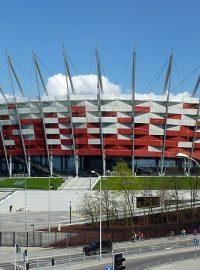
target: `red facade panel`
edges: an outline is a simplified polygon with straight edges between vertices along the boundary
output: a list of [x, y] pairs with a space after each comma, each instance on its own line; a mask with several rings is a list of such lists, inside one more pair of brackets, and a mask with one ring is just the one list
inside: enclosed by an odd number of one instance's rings
[[150, 120], [150, 124], [161, 125], [165, 124], [166, 120], [165, 122], [165, 119], [161, 119], [151, 118]]
[[123, 135], [129, 135], [133, 133], [132, 129], [126, 128], [128, 129], [119, 128], [118, 130], [118, 134], [123, 134], [121, 135], [125, 134]]
[[136, 106], [135, 105], [134, 110], [135, 112], [148, 113], [150, 112], [150, 107]]
[[198, 104], [188, 103], [183, 103], [183, 109], [197, 109], [198, 108]]
[[130, 117], [118, 117], [117, 120], [118, 123], [132, 123], [132, 118]]

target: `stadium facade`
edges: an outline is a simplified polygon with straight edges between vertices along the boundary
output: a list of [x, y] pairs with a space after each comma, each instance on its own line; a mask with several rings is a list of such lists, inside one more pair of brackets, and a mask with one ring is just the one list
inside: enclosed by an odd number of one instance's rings
[[[170, 82], [170, 61], [165, 82], [165, 92], [161, 95], [135, 95], [134, 68], [136, 64], [133, 60], [133, 81], [131, 94], [108, 95], [104, 93], [101, 79], [100, 68], [97, 55], [98, 84], [99, 92], [95, 95], [77, 95], [73, 92], [64, 96], [40, 96], [35, 99], [29, 99], [23, 96], [19, 97], [8, 98], [4, 95], [4, 99], [0, 100], [0, 171], [1, 175], [27, 172], [30, 175], [47, 174], [84, 175], [94, 170], [102, 174], [113, 167], [116, 160], [126, 160], [132, 167], [133, 173], [140, 174], [158, 174], [184, 173], [184, 160], [176, 157], [177, 153], [184, 153], [193, 158], [200, 159], [200, 133], [199, 98], [189, 97], [179, 99], [170, 95], [167, 86]], [[67, 74], [70, 78], [68, 66], [65, 61]], [[195, 168], [195, 163], [191, 164]]]

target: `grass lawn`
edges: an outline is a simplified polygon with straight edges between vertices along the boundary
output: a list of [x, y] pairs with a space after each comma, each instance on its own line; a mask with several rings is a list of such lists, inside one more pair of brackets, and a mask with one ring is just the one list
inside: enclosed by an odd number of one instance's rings
[[42, 177], [29, 178], [27, 177], [26, 179], [22, 177], [16, 177], [14, 178], [0, 179], [0, 188], [18, 188], [25, 189], [25, 185], [26, 187], [26, 189], [35, 189], [48, 190], [49, 188], [49, 180], [50, 182], [50, 186], [52, 190], [56, 190], [57, 189], [61, 186], [64, 181], [62, 178], [57, 178], [59, 177], [54, 178]]
[[[162, 176], [158, 177], [127, 177], [134, 183], [133, 185], [135, 190], [142, 190], [147, 189], [156, 190], [165, 189], [173, 189], [176, 187], [175, 186], [180, 188], [181, 189], [190, 189], [192, 185], [193, 186], [194, 186], [196, 181], [199, 190], [200, 188], [200, 180], [195, 177], [189, 177], [185, 176], [181, 177], [171, 177]], [[123, 185], [123, 181], [124, 177], [104, 177], [102, 180], [102, 190], [121, 190]], [[99, 190], [99, 181], [94, 188], [95, 190]]]

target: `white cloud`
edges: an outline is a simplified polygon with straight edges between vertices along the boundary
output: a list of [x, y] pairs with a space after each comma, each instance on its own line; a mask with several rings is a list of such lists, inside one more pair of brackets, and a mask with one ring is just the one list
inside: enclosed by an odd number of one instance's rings
[[[5, 94], [5, 98], [9, 99], [13, 99], [14, 97], [15, 96], [5, 93], [4, 96]], [[5, 100], [2, 94], [0, 92], [0, 100]], [[16, 97], [17, 97], [17, 96], [16, 95]]]
[[[83, 94], [81, 95], [88, 94], [96, 94], [97, 92], [97, 76], [92, 74], [87, 74], [89, 75], [82, 75], [74, 76], [72, 77], [72, 81], [74, 86], [75, 94]], [[49, 77], [46, 86], [47, 90], [49, 94], [55, 96], [64, 95], [67, 93], [66, 82], [66, 78], [63, 74], [59, 73], [51, 77]], [[118, 94], [122, 92], [121, 88], [120, 86], [109, 81], [110, 80], [106, 77], [102, 76], [102, 81], [103, 85], [104, 93], [111, 94]], [[69, 78], [68, 81], [68, 85], [70, 86], [69, 82]], [[70, 89], [69, 87], [70, 91], [71, 93], [71, 87]]]

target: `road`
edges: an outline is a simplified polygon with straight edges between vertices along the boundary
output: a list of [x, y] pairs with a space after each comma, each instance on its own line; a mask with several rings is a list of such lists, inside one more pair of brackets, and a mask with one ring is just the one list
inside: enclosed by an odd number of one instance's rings
[[[157, 264], [159, 263], [154, 261], [159, 259], [160, 263], [169, 261], [170, 256], [174, 260], [177, 258], [182, 259], [182, 256], [186, 257], [187, 256], [194, 257], [194, 252], [198, 256], [200, 256], [200, 247], [193, 244], [192, 242], [191, 235], [186, 238], [182, 238], [178, 237], [173, 240], [169, 240], [166, 238], [147, 240], [137, 243], [126, 242], [114, 244], [114, 253], [123, 252], [126, 258], [126, 269], [134, 269], [134, 267], [141, 267], [148, 262], [150, 267], [151, 264]], [[63, 269], [70, 266], [70, 269], [95, 269], [103, 269], [103, 265], [112, 266], [112, 254], [103, 254], [102, 266], [100, 263], [98, 255], [94, 256], [88, 256], [84, 257], [82, 251], [82, 247], [77, 248], [61, 249], [49, 249], [33, 248], [29, 252], [29, 257], [30, 269], [38, 268], [45, 269], [51, 269], [51, 259], [55, 257], [56, 268]], [[13, 268], [13, 264], [7, 262], [12, 258], [14, 264], [14, 250], [2, 250], [0, 252], [0, 269], [4, 269], [9, 270]], [[23, 258], [23, 249], [21, 254], [19, 254], [20, 264], [22, 266], [24, 265]]]

